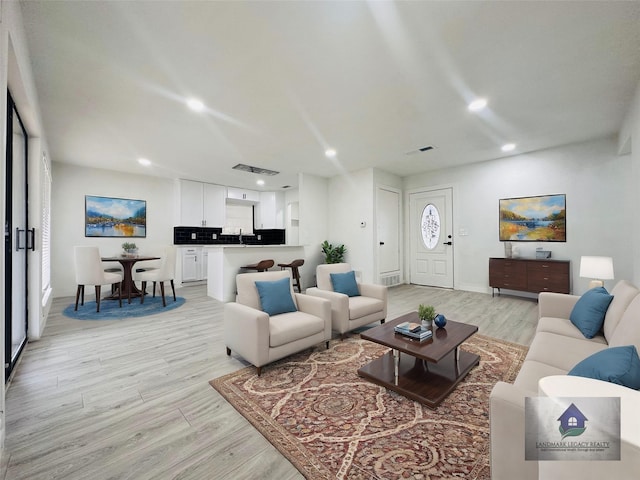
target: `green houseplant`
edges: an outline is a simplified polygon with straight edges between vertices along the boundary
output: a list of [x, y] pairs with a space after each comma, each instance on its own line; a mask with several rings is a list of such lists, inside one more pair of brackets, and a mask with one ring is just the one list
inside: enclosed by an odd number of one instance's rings
[[346, 249], [344, 245], [336, 245], [335, 247], [326, 240], [322, 244], [322, 251], [325, 256], [325, 263], [329, 264], [340, 263], [344, 262], [344, 256], [346, 252]]
[[436, 315], [435, 306], [429, 305], [420, 304], [418, 308], [418, 315], [423, 324], [431, 325]]
[[127, 254], [133, 254], [137, 253], [137, 247], [135, 243], [123, 242], [122, 247], [123, 251]]

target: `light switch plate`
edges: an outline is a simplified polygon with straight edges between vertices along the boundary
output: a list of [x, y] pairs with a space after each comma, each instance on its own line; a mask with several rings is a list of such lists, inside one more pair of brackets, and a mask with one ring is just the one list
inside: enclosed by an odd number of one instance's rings
[[191, 239], [194, 240], [196, 239], [196, 233], [192, 233], [191, 235]]
[[214, 233], [212, 235], [212, 240], [216, 240], [217, 239], [217, 235], [218, 234]]

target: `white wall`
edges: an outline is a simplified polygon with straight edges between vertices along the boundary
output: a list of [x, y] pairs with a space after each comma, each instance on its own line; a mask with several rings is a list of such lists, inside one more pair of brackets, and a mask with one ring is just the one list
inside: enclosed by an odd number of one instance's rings
[[[328, 198], [329, 212], [328, 241], [334, 245], [344, 244], [346, 248], [345, 260], [350, 263], [355, 271], [359, 272], [361, 280], [366, 283], [377, 283], [378, 277], [376, 217], [376, 189], [383, 186], [402, 189], [402, 181], [400, 177], [384, 171], [369, 168], [330, 178], [329, 183], [329, 193]], [[364, 221], [365, 227], [361, 226]]]
[[299, 197], [299, 244], [305, 247], [305, 264], [300, 270], [303, 289], [316, 285], [315, 272], [318, 264], [324, 263], [321, 247], [322, 242], [327, 238], [329, 217], [328, 204], [328, 179], [308, 174], [300, 174], [298, 187]]
[[[52, 284], [55, 297], [75, 295], [76, 287], [74, 272], [73, 245], [97, 245], [102, 255], [120, 255], [121, 245], [124, 241], [136, 242], [140, 254], [159, 254], [164, 246], [173, 244], [173, 234], [174, 218], [177, 218], [177, 205], [175, 201], [174, 181], [158, 177], [127, 174], [106, 170], [80, 167], [53, 161], [52, 218]], [[101, 238], [84, 236], [84, 221], [85, 195], [90, 195], [147, 200], [147, 238]]]
[[[454, 238], [455, 289], [488, 292], [488, 258], [504, 256], [503, 244], [498, 241], [498, 200], [502, 198], [552, 194], [567, 194], [567, 243], [534, 242], [518, 244], [523, 256], [534, 257], [536, 246], [552, 251], [552, 258], [571, 260], [573, 293], [583, 293], [589, 280], [578, 278], [580, 255], [613, 256], [616, 279], [633, 279], [633, 227], [637, 209], [632, 208], [633, 181], [630, 175], [631, 159], [629, 155], [618, 156], [616, 139], [611, 138], [577, 144], [490, 161], [465, 167], [447, 169], [404, 178], [404, 192], [433, 186], [452, 185], [454, 190], [453, 208]], [[466, 229], [469, 236], [459, 236], [460, 229]], [[606, 286], [611, 288], [615, 281], [608, 281]], [[405, 272], [410, 271], [406, 262]]]
[[[636, 186], [640, 185], [640, 82], [639, 82], [633, 99], [630, 105], [627, 115], [620, 132], [618, 144], [620, 150], [630, 154], [632, 166], [631, 171], [632, 184]], [[633, 283], [640, 286], [640, 215], [635, 214], [630, 218], [633, 225], [633, 232], [632, 236], [634, 240], [632, 248], [634, 272]], [[640, 211], [640, 191], [637, 187], [633, 189], [631, 201], [631, 211], [637, 212]]]
[[[334, 245], [344, 244], [346, 248], [345, 260], [349, 263], [356, 272], [360, 272], [360, 278], [365, 283], [372, 283], [375, 277], [374, 252], [373, 244], [375, 240], [374, 229], [374, 217], [375, 195], [373, 169], [365, 169], [331, 178], [329, 182], [329, 199], [328, 199], [330, 218], [327, 241]], [[361, 222], [365, 222], [366, 227], [361, 227]]]

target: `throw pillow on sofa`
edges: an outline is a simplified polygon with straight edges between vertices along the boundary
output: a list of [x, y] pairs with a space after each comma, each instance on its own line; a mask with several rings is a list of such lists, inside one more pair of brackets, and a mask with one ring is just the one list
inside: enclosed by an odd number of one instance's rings
[[286, 277], [276, 281], [256, 281], [255, 284], [259, 294], [262, 310], [270, 316], [298, 311], [291, 295], [290, 278]]
[[599, 332], [602, 327], [607, 310], [613, 298], [604, 287], [598, 287], [589, 290], [581, 296], [575, 305], [570, 315], [570, 320], [581, 332], [587, 338], [592, 338]]
[[349, 297], [360, 296], [360, 294], [355, 277], [355, 272], [353, 271], [342, 273], [330, 273], [330, 277], [334, 291], [340, 293], [348, 295]]
[[629, 345], [630, 346], [611, 347], [593, 354], [580, 362], [568, 372], [568, 375], [579, 376], [601, 380], [625, 386], [636, 390], [640, 390], [640, 357], [635, 346]]

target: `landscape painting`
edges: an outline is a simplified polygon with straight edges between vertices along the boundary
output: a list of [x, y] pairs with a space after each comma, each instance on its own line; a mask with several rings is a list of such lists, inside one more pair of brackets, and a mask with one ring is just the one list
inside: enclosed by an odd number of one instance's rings
[[146, 201], [117, 198], [93, 196], [86, 195], [85, 200], [85, 237], [146, 237]]
[[566, 195], [562, 194], [502, 199], [499, 200], [499, 241], [531, 241], [566, 242], [566, 220], [565, 216], [566, 206]]

